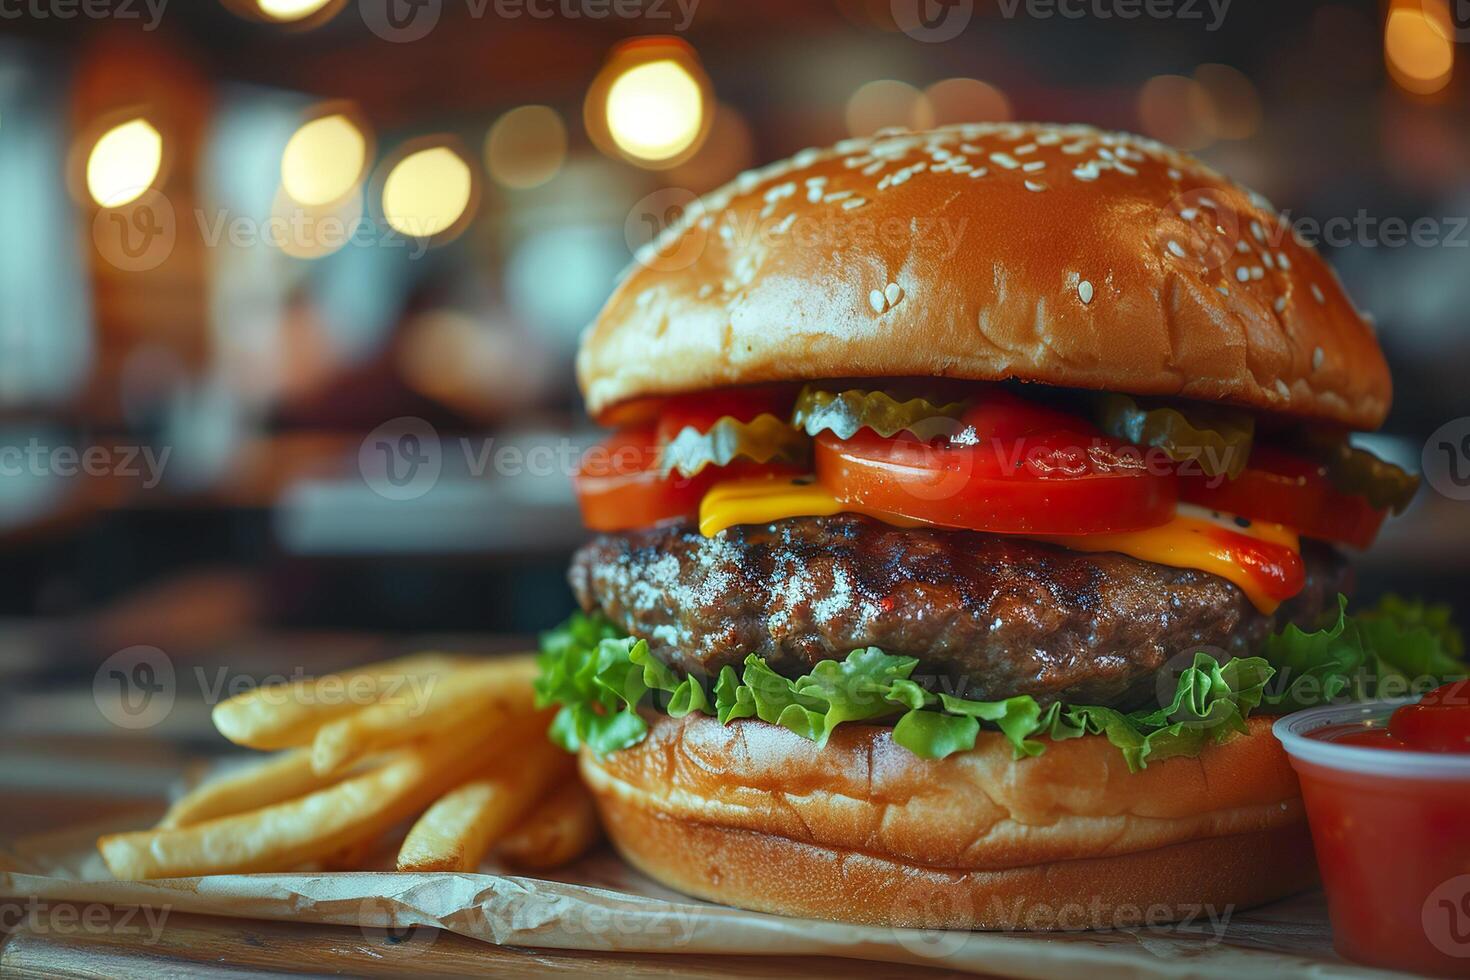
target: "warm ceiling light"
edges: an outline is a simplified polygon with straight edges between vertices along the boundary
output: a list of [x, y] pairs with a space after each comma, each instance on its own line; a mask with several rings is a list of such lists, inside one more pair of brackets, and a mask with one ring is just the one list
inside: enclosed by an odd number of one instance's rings
[[704, 94], [699, 83], [684, 66], [671, 58], [639, 64], [623, 72], [611, 85], [606, 99], [606, 118], [609, 134], [620, 150], [632, 157], [645, 161], [658, 162], [672, 159], [687, 151], [702, 134], [704, 123]]
[[927, 129], [932, 127], [934, 118], [933, 110], [925, 96], [914, 86], [897, 80], [881, 79], [866, 83], [858, 88], [849, 99], [846, 107], [845, 118], [849, 134], [854, 137], [870, 136], [881, 129], [895, 127]]
[[486, 166], [493, 178], [503, 186], [513, 189], [528, 189], [544, 184], [556, 175], [565, 160], [567, 147], [567, 132], [561, 117], [554, 109], [541, 105], [529, 105], [512, 109], [495, 121], [488, 134], [485, 147]]
[[94, 201], [102, 207], [117, 207], [135, 200], [151, 187], [159, 173], [162, 161], [162, 139], [158, 130], [145, 120], [138, 118], [118, 125], [101, 136], [91, 150], [86, 166], [86, 182], [88, 191]]
[[1193, 77], [1203, 88], [1211, 103], [1218, 137], [1222, 139], [1237, 140], [1251, 138], [1259, 128], [1262, 116], [1261, 102], [1255, 86], [1245, 74], [1234, 68], [1223, 64], [1201, 64], [1196, 70]]
[[423, 238], [440, 234], [455, 225], [469, 208], [474, 188], [471, 168], [461, 155], [446, 146], [436, 146], [414, 152], [404, 157], [393, 166], [383, 185], [382, 204], [384, 218], [391, 227], [403, 234]]
[[304, 206], [321, 206], [339, 200], [355, 188], [362, 174], [366, 159], [367, 142], [362, 130], [345, 115], [335, 114], [311, 120], [300, 127], [289, 140], [282, 155], [281, 178], [283, 188], [294, 201]]
[[311, 16], [327, 6], [333, 0], [257, 0], [260, 11], [267, 17], [273, 20], [285, 22], [295, 21]]
[[1389, 73], [1401, 87], [1414, 94], [1427, 95], [1440, 91], [1450, 82], [1454, 64], [1454, 46], [1448, 23], [1448, 10], [1441, 5], [1425, 0], [1421, 3], [1396, 4], [1389, 14], [1384, 28], [1384, 52]]

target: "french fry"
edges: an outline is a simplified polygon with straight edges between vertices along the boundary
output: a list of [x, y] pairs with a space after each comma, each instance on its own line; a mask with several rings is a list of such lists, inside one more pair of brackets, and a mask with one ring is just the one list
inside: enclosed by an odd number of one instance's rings
[[502, 839], [497, 849], [497, 854], [510, 864], [527, 869], [549, 869], [567, 864], [580, 857], [596, 844], [601, 835], [601, 827], [592, 798], [580, 781], [571, 778], [554, 789], [531, 809], [516, 827]]
[[386, 697], [407, 703], [417, 700], [414, 690], [427, 686], [426, 681], [453, 669], [458, 661], [445, 655], [428, 653], [392, 660], [318, 678], [263, 686], [231, 698], [215, 706], [211, 717], [218, 731], [235, 744], [268, 751], [307, 745], [323, 724], [357, 711]]
[[311, 766], [311, 753], [304, 748], [280, 753], [259, 763], [206, 782], [187, 793], [173, 804], [158, 825], [159, 829], [179, 828], [222, 817], [241, 813], [295, 798], [325, 787], [338, 778], [318, 776]]
[[[296, 799], [182, 828], [123, 833], [101, 837], [97, 846], [112, 874], [121, 880], [290, 870], [316, 861], [379, 835], [423, 809], [449, 789], [481, 769], [487, 744], [504, 720], [496, 717], [475, 718], [435, 739], [410, 745], [365, 772]], [[545, 726], [545, 713], [536, 716], [536, 725]]]
[[438, 677], [425, 695], [415, 701], [383, 702], [323, 725], [316, 733], [312, 747], [313, 766], [320, 776], [339, 771], [355, 760], [466, 721], [471, 717], [497, 717], [505, 720], [532, 712], [534, 702], [533, 681], [536, 671], [534, 659], [528, 655], [491, 661], [462, 667]]
[[544, 738], [544, 726], [538, 726], [529, 733], [534, 736], [508, 748], [487, 775], [463, 784], [436, 801], [411, 828], [400, 850], [397, 865], [399, 871], [474, 871], [497, 841], [522, 817], [554, 780], [571, 777], [572, 759]]

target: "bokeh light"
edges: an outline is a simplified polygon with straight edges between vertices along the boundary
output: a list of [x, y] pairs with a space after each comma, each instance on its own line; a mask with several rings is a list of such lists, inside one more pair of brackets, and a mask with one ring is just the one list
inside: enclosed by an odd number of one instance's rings
[[1159, 75], [1148, 80], [1140, 91], [1137, 102], [1137, 112], [1142, 130], [1146, 135], [1184, 150], [1201, 150], [1214, 141], [1218, 132], [1214, 108], [1209, 95], [1203, 85], [1191, 78], [1175, 75]]
[[613, 140], [622, 151], [635, 158], [657, 162], [676, 158], [691, 147], [702, 132], [704, 111], [702, 87], [681, 64], [670, 58], [633, 66], [623, 73], [613, 82], [607, 94], [606, 115], [608, 128]]
[[849, 135], [856, 137], [869, 136], [881, 129], [895, 127], [925, 129], [932, 127], [935, 113], [923, 93], [908, 83], [891, 79], [881, 79], [868, 82], [858, 88], [849, 99], [846, 107], [845, 118]]
[[260, 11], [268, 19], [284, 22], [290, 22], [304, 19], [317, 13], [334, 0], [256, 0]]
[[315, 118], [301, 126], [288, 141], [281, 159], [281, 181], [286, 193], [297, 203], [308, 206], [322, 206], [341, 199], [356, 187], [362, 175], [367, 155], [367, 139], [361, 128], [344, 114], [338, 113]]
[[393, 229], [405, 235], [427, 238], [439, 235], [454, 227], [466, 215], [473, 199], [475, 187], [472, 169], [463, 156], [447, 145], [435, 145], [406, 154], [391, 168], [382, 188], [382, 207], [384, 218]]
[[160, 132], [145, 119], [136, 118], [111, 128], [96, 141], [88, 157], [86, 169], [86, 185], [91, 198], [102, 207], [118, 207], [136, 199], [149, 189], [157, 178], [162, 164], [163, 142]]
[[1384, 54], [1389, 73], [1397, 84], [1408, 92], [1419, 95], [1430, 95], [1440, 91], [1449, 83], [1454, 68], [1454, 45], [1448, 10], [1442, 0], [1415, 0], [1411, 4], [1396, 0], [1389, 12], [1384, 29]]
[[556, 176], [565, 161], [567, 149], [567, 131], [560, 114], [550, 107], [542, 105], [527, 105], [510, 110], [498, 118], [489, 130], [485, 145], [486, 169], [497, 183], [509, 189], [529, 189], [546, 183]]
[[1221, 64], [1202, 64], [1195, 70], [1194, 78], [1205, 90], [1213, 113], [1216, 137], [1229, 140], [1248, 139], [1258, 131], [1262, 116], [1261, 102], [1255, 86], [1245, 74], [1230, 66]]
[[931, 85], [922, 93], [932, 113], [932, 124], [940, 126], [967, 122], [997, 122], [1008, 121], [1013, 117], [1009, 100], [1001, 90], [990, 84], [973, 78], [949, 78]]

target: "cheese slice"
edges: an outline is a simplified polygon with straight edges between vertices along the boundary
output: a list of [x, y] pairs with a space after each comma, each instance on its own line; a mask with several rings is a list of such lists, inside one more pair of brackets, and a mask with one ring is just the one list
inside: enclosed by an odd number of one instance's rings
[[[1233, 516], [1186, 504], [1179, 504], [1175, 517], [1163, 525], [1139, 531], [1073, 536], [1034, 536], [1035, 538], [1075, 550], [1091, 552], [1110, 551], [1162, 565], [1206, 571], [1236, 584], [1259, 610], [1269, 615], [1280, 603], [1269, 595], [1250, 570], [1233, 559], [1230, 549], [1221, 546], [1217, 536], [1208, 533], [1219, 528], [1300, 553], [1300, 540], [1296, 532], [1282, 525], [1258, 521], [1242, 523]], [[811, 478], [788, 479], [767, 477], [723, 482], [712, 487], [701, 501], [699, 529], [706, 536], [713, 536], [734, 525], [760, 525], [791, 517], [828, 516], [844, 512], [857, 512], [894, 525], [910, 527], [924, 526], [924, 522], [871, 512], [840, 502]]]

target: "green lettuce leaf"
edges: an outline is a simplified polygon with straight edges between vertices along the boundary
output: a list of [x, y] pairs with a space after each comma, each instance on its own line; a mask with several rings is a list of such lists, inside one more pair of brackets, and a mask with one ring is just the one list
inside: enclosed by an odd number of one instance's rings
[[1049, 743], [1089, 734], [1107, 737], [1134, 771], [1172, 756], [1189, 756], [1247, 730], [1246, 719], [1259, 707], [1277, 713], [1341, 699], [1371, 697], [1402, 683], [1434, 684], [1466, 674], [1463, 642], [1444, 609], [1389, 597], [1378, 607], [1349, 618], [1342, 597], [1333, 621], [1311, 633], [1291, 625], [1266, 641], [1259, 655], [1220, 662], [1199, 650], [1187, 667], [1161, 681], [1160, 694], [1174, 686], [1167, 705], [1125, 712], [1110, 707], [1054, 703], [1044, 706], [1028, 695], [985, 701], [930, 691], [911, 677], [919, 660], [869, 648], [852, 651], [843, 661], [821, 661], [805, 676], [787, 679], [754, 654], [747, 656], [740, 670], [724, 665], [710, 691], [693, 675], [682, 678], [651, 654], [645, 642], [623, 635], [603, 616], [577, 614], [543, 637], [536, 688], [538, 705], [561, 705], [549, 731], [553, 740], [571, 752], [585, 745], [601, 756], [637, 743], [647, 735], [646, 709], [681, 717], [694, 712], [712, 715], [723, 724], [739, 718], [760, 718], [824, 746], [839, 724], [868, 721], [892, 723], [893, 742], [927, 759], [972, 749], [982, 728], [1000, 731], [1018, 759], [1042, 754]]

